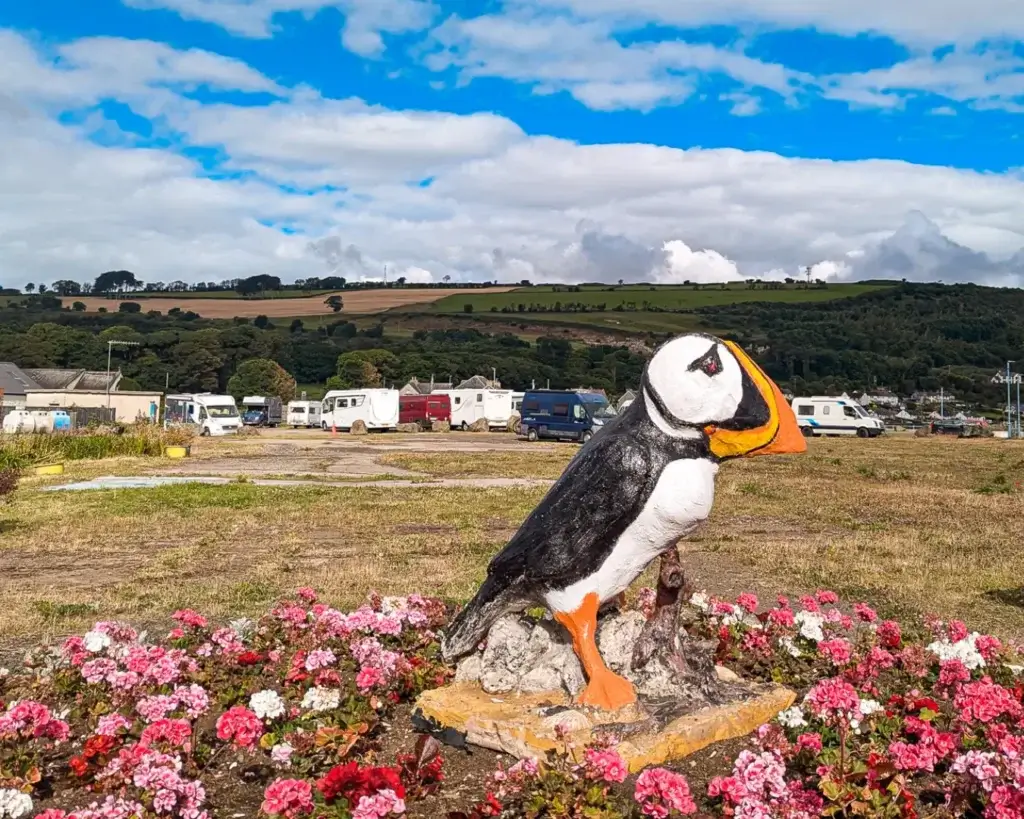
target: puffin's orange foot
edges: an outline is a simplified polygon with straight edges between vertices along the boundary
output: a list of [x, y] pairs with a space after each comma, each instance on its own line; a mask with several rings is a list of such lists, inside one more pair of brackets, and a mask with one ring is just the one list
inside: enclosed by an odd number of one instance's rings
[[607, 711], [616, 711], [635, 702], [637, 698], [633, 685], [626, 679], [606, 669], [602, 673], [594, 674], [589, 683], [578, 699], [579, 704], [596, 708]]

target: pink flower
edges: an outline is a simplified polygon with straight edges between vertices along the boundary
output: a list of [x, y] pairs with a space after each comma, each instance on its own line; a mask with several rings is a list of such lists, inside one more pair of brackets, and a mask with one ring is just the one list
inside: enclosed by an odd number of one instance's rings
[[694, 814], [698, 809], [692, 797], [688, 782], [684, 776], [662, 768], [644, 770], [637, 779], [633, 797], [640, 805], [643, 815], [664, 819], [672, 811], [685, 815]]
[[839, 602], [839, 597], [835, 592], [828, 590], [818, 590], [815, 595], [817, 601], [823, 605], [829, 604], [834, 605]]
[[897, 648], [901, 645], [902, 637], [901, 630], [899, 624], [894, 621], [888, 620], [882, 623], [878, 628], [877, 635], [883, 646], [890, 648]]
[[192, 732], [190, 723], [183, 719], [161, 719], [154, 722], [143, 731], [139, 740], [139, 744], [145, 747], [157, 742], [164, 742], [175, 748], [181, 748], [187, 751], [190, 746], [189, 742]]
[[850, 663], [852, 651], [851, 643], [844, 639], [836, 639], [832, 640], [819, 642], [817, 647], [820, 654], [837, 666], [844, 666]]
[[820, 607], [817, 600], [813, 597], [809, 596], [804, 596], [800, 598], [800, 603], [804, 610], [815, 613], [820, 612]]
[[837, 678], [829, 678], [820, 682], [813, 687], [807, 695], [806, 702], [812, 711], [821, 717], [838, 716], [859, 711], [860, 701], [856, 691], [852, 685], [845, 681]]
[[949, 622], [947, 629], [949, 638], [951, 642], [958, 642], [967, 638], [969, 634], [967, 627], [962, 621], [954, 620]]
[[370, 690], [377, 685], [383, 680], [383, 674], [380, 668], [369, 666], [365, 666], [361, 668], [356, 677], [356, 685], [359, 690], [364, 693]]
[[855, 603], [853, 607], [854, 612], [859, 619], [864, 622], [871, 623], [875, 622], [878, 618], [877, 614], [869, 605], [862, 603]]
[[216, 725], [218, 739], [233, 741], [237, 747], [253, 747], [263, 734], [263, 726], [257, 715], [244, 706], [234, 706], [218, 718]]
[[317, 598], [317, 594], [315, 590], [309, 587], [301, 587], [296, 592], [298, 597], [308, 604], [312, 604], [316, 602]]
[[266, 788], [261, 808], [263, 812], [271, 816], [280, 816], [292, 819], [301, 815], [311, 813], [314, 808], [311, 785], [308, 781], [292, 779], [279, 779]]
[[328, 667], [334, 664], [337, 658], [332, 650], [328, 649], [316, 649], [309, 652], [306, 658], [305, 665], [306, 670], [311, 672], [320, 669]]
[[384, 789], [371, 796], [361, 796], [357, 805], [352, 814], [352, 819], [380, 819], [389, 815], [400, 815], [404, 813], [406, 808], [404, 801], [392, 789]]
[[116, 736], [120, 731], [130, 729], [132, 725], [132, 721], [127, 719], [119, 713], [113, 713], [99, 718], [95, 732], [99, 736]]
[[956, 694], [954, 704], [958, 711], [960, 720], [966, 723], [976, 721], [988, 723], [1005, 715], [1018, 720], [1022, 715], [1021, 705], [1007, 689], [993, 682], [988, 676], [979, 681], [963, 685]]
[[937, 683], [939, 687], [951, 691], [956, 688], [959, 684], [971, 681], [971, 673], [960, 660], [952, 659], [944, 661], [940, 664], [940, 671]]
[[747, 612], [752, 614], [756, 612], [759, 605], [758, 597], [751, 593], [742, 593], [737, 599], [737, 605]]
[[183, 626], [199, 629], [205, 628], [208, 623], [207, 619], [199, 613], [189, 609], [175, 611], [171, 618]]
[[996, 753], [971, 750], [955, 759], [950, 767], [953, 772], [970, 775], [977, 780], [984, 791], [992, 792], [1000, 777], [1000, 771], [994, 763], [997, 758]]
[[997, 638], [990, 635], [979, 635], [975, 641], [975, 647], [985, 660], [989, 662], [995, 660], [1002, 647], [1002, 642]]
[[768, 616], [769, 622], [775, 625], [787, 628], [792, 628], [795, 624], [794, 612], [788, 608], [777, 608], [769, 611]]
[[614, 749], [589, 748], [585, 751], [584, 764], [587, 774], [591, 779], [600, 780], [610, 783], [619, 783], [625, 780], [628, 773], [628, 769], [624, 760]]
[[798, 750], [808, 750], [816, 754], [821, 752], [823, 746], [820, 734], [814, 733], [805, 733], [798, 736], [796, 743]]

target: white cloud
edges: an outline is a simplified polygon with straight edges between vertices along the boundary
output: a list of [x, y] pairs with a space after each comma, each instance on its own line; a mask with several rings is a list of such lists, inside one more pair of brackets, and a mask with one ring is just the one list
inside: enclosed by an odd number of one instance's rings
[[549, 9], [568, 9], [581, 16], [609, 18], [632, 23], [643, 21], [685, 27], [730, 24], [772, 29], [813, 29], [850, 36], [868, 32], [875, 32], [914, 44], [933, 45], [953, 42], [972, 44], [983, 39], [1024, 38], [1024, 6], [1016, 0], [978, 0], [969, 4], [959, 0], [793, 0], [647, 0], [521, 0], [518, 4]]
[[186, 19], [199, 20], [215, 24], [238, 36], [257, 38], [271, 37], [275, 29], [275, 18], [286, 13], [300, 13], [308, 17], [325, 8], [336, 8], [346, 15], [341, 37], [346, 48], [360, 55], [371, 56], [379, 54], [383, 49], [382, 33], [398, 34], [423, 29], [429, 25], [436, 11], [432, 3], [422, 0], [122, 0], [126, 5], [141, 9], [164, 9], [176, 12]]
[[[859, 271], [912, 265], [911, 276], [946, 275], [950, 253], [967, 278], [1004, 281], [1013, 267], [997, 262], [1024, 246], [1024, 178], [889, 161], [833, 162], [727, 149], [683, 150], [640, 144], [590, 145], [524, 134], [514, 123], [494, 115], [463, 116], [419, 111], [389, 111], [354, 100], [324, 100], [309, 91], [276, 90], [280, 98], [262, 105], [204, 107], [180, 94], [190, 83], [263, 89], [270, 81], [238, 62], [142, 46], [115, 39], [104, 40], [105, 58], [88, 57], [90, 40], [68, 45], [66, 65], [55, 66], [18, 36], [4, 36], [0, 72], [9, 83], [0, 111], [0, 252], [8, 285], [68, 278], [87, 281], [106, 269], [129, 268], [146, 280], [220, 280], [265, 271], [292, 278], [332, 269], [354, 278], [379, 276], [387, 263], [390, 276], [516, 281], [522, 279], [703, 280], [783, 274], [820, 259], [840, 260]], [[85, 104], [112, 96], [144, 112], [155, 106], [185, 145], [218, 146], [237, 175], [207, 176], [203, 166], [173, 150], [131, 148], [130, 134], [103, 148], [85, 137], [100, 125], [117, 135], [117, 124], [102, 119], [61, 125], [53, 115], [77, 96]], [[913, 209], [928, 214], [948, 234], [991, 256], [965, 255], [920, 229], [921, 243], [883, 242]], [[103, 67], [117, 64], [123, 49], [124, 65], [150, 67], [124, 79]]]

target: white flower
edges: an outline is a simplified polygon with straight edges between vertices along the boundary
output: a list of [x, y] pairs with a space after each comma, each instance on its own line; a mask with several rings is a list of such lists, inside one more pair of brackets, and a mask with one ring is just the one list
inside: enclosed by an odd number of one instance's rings
[[862, 717], [866, 717], [883, 709], [882, 706], [878, 701], [871, 699], [864, 699], [860, 701], [859, 712]]
[[275, 763], [283, 765], [289, 765], [291, 756], [294, 750], [292, 746], [286, 742], [273, 745], [271, 752], [271, 758]]
[[778, 642], [780, 646], [789, 653], [792, 657], [796, 658], [800, 657], [802, 653], [799, 647], [795, 645], [794, 641], [789, 637], [781, 637]]
[[707, 592], [702, 591], [692, 595], [689, 602], [693, 606], [704, 612], [710, 611], [710, 597]]
[[91, 653], [99, 653], [111, 645], [111, 639], [107, 634], [96, 631], [90, 631], [84, 635], [84, 645], [87, 651]]
[[973, 670], [985, 667], [985, 660], [976, 647], [976, 640], [980, 635], [976, 631], [962, 640], [952, 643], [946, 638], [934, 642], [927, 646], [927, 650], [938, 656], [941, 661], [958, 660], [967, 668]]
[[0, 789], [0, 817], [8, 817], [11, 819], [18, 819], [29, 814], [33, 808], [33, 804], [30, 796], [19, 791], [11, 789]]
[[1010, 672], [1016, 676], [1020, 676], [1024, 670], [1024, 666], [1018, 665], [1013, 665], [1009, 664], [1005, 666]]
[[274, 719], [281, 716], [285, 713], [285, 703], [275, 690], [264, 690], [251, 695], [249, 703], [250, 708], [261, 720], [268, 719]]
[[795, 614], [794, 619], [796, 623], [800, 626], [799, 632], [802, 637], [816, 643], [824, 639], [824, 635], [822, 627], [824, 623], [824, 618], [818, 614], [806, 611], [800, 611]]
[[808, 724], [804, 716], [802, 709], [798, 706], [794, 706], [779, 713], [777, 717], [779, 723], [785, 727], [794, 728], [802, 727]]
[[337, 689], [327, 688], [318, 686], [308, 690], [305, 695], [301, 703], [302, 707], [315, 712], [329, 711], [337, 708], [340, 702], [340, 691]]
[[4, 667], [0, 667], [0, 679], [6, 678], [10, 674], [9, 669], [8, 669]]

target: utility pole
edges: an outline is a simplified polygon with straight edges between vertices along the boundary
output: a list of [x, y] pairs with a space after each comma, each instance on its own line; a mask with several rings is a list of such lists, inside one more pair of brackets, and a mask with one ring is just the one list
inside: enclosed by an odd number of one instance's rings
[[944, 388], [940, 386], [940, 418], [944, 419]]
[[1006, 367], [1007, 401], [1007, 409], [1006, 413], [1007, 423], [1007, 438], [1015, 437], [1013, 430], [1012, 410], [1011, 401], [1011, 371], [1010, 366], [1015, 361], [1007, 361]]

